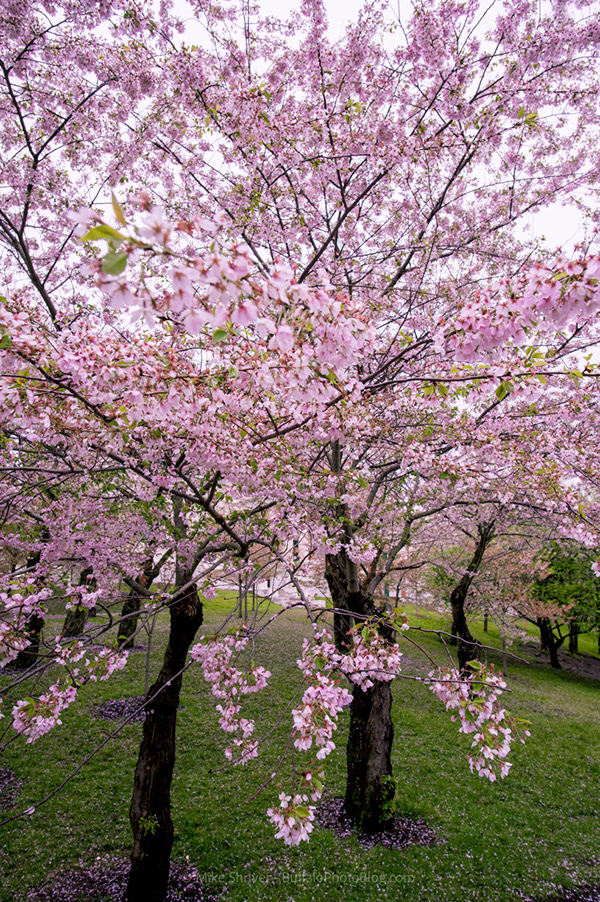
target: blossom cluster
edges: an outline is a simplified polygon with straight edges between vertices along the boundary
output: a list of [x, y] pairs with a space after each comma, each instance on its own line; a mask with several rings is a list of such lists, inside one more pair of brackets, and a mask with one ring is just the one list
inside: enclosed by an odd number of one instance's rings
[[[28, 697], [17, 702], [12, 709], [13, 727], [16, 732], [27, 737], [27, 744], [35, 741], [55, 726], [62, 723], [59, 716], [76, 698], [78, 687], [88, 682], [106, 681], [114, 672], [123, 669], [127, 661], [128, 653], [108, 646], [92, 650], [79, 640], [64, 646], [56, 645], [54, 662], [69, 669], [69, 685], [64, 678], [60, 678], [44, 693], [37, 698]], [[80, 664], [76, 667], [72, 667], [76, 663]]]
[[507, 687], [504, 679], [478, 662], [471, 662], [472, 676], [464, 677], [455, 669], [440, 670], [438, 674], [431, 672], [428, 677], [434, 681], [429, 687], [445, 705], [446, 710], [457, 712], [451, 717], [454, 722], [460, 720], [459, 731], [472, 737], [472, 749], [477, 750], [468, 756], [471, 772], [476, 771], [480, 777], [486, 777], [492, 782], [507, 776], [512, 764], [506, 760], [511, 750], [512, 743], [516, 738], [523, 742], [530, 734], [527, 728], [527, 722], [513, 718], [499, 705], [498, 698]]
[[69, 667], [71, 676], [79, 682], [89, 682], [105, 681], [115, 672], [123, 669], [127, 662], [129, 652], [110, 646], [105, 646], [99, 649], [91, 649], [80, 641], [74, 641], [68, 645], [62, 646], [58, 643], [55, 649], [56, 663], [64, 665], [70, 665], [74, 663], [82, 662], [85, 671], [81, 671], [81, 667], [75, 668]]
[[242, 733], [239, 737], [232, 741], [236, 751], [230, 747], [225, 748], [225, 757], [237, 764], [246, 763], [258, 754], [258, 744], [251, 738], [254, 731], [254, 721], [241, 716], [240, 697], [257, 691], [265, 687], [270, 676], [270, 672], [261, 666], [252, 665], [242, 672], [231, 663], [232, 657], [242, 652], [248, 643], [249, 637], [236, 630], [236, 633], [221, 637], [203, 637], [190, 651], [191, 659], [199, 662], [203, 670], [204, 678], [211, 686], [212, 695], [224, 701], [215, 707], [220, 715], [219, 722], [222, 729], [229, 733]]
[[27, 743], [32, 743], [46, 733], [55, 726], [62, 723], [59, 717], [60, 713], [65, 709], [75, 700], [77, 693], [77, 687], [70, 685], [63, 689], [60, 681], [50, 686], [46, 693], [42, 694], [38, 699], [27, 698], [20, 701], [12, 708], [13, 726], [16, 732], [27, 737]]
[[306, 806], [308, 798], [305, 794], [287, 795], [282, 792], [279, 796], [280, 805], [275, 808], [269, 808], [267, 812], [270, 820], [278, 828], [276, 839], [283, 839], [286, 845], [298, 845], [301, 840], [308, 841], [312, 832], [315, 813], [314, 806]]

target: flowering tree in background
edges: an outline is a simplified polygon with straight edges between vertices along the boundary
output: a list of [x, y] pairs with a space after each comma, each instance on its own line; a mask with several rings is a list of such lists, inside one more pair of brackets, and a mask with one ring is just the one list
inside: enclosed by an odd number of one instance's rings
[[[535, 3], [509, 2], [480, 20], [478, 7], [455, 2], [416, 3], [410, 23], [387, 22], [383, 10], [370, 5], [336, 45], [328, 40], [323, 5], [307, 0], [291, 23], [245, 19], [230, 5], [190, 3], [197, 34], [190, 42], [169, 3], [16, 3], [2, 2], [0, 240], [5, 297], [0, 315], [4, 545], [17, 567], [5, 576], [2, 661], [25, 652], [54, 587], [90, 568], [94, 579], [69, 590], [79, 608], [93, 607], [124, 582], [142, 598], [149, 597], [148, 576], [167, 553], [175, 560], [174, 590], [163, 597], [172, 623], [162, 669], [150, 691], [131, 811], [134, 845], [128, 899], [162, 900], [166, 890], [173, 833], [169, 804], [181, 679], [216, 573], [237, 573], [255, 546], [295, 571], [293, 540], [308, 535], [312, 559], [321, 559], [338, 616], [337, 643], [323, 666], [347, 674], [354, 685], [349, 751], [351, 778], [370, 770], [369, 797], [356, 800], [354, 819], [375, 830], [389, 813], [392, 739], [390, 669], [394, 626], [375, 602], [375, 589], [402, 561], [416, 524], [466, 501], [483, 502], [492, 470], [525, 483], [573, 529], [591, 529], [596, 460], [581, 442], [582, 432], [596, 427], [593, 362], [584, 356], [597, 340], [599, 258], [583, 248], [578, 260], [550, 259], [516, 232], [523, 215], [581, 191], [593, 198], [598, 166], [588, 134], [598, 117], [596, 4], [555, 4], [546, 18]], [[306, 748], [313, 701], [329, 705], [331, 723], [347, 699], [330, 674], [318, 669], [294, 723]], [[74, 693], [58, 681], [37, 712], [17, 706], [16, 728], [56, 719]], [[350, 665], [358, 640], [353, 625], [367, 624], [363, 639], [386, 658], [385, 666]], [[81, 680], [108, 674], [124, 661], [106, 648], [82, 668]], [[486, 742], [485, 718], [497, 715], [472, 686], [471, 724]], [[223, 724], [251, 754], [251, 729], [223, 704]], [[45, 664], [81, 653], [77, 644], [45, 651]], [[449, 708], [458, 700], [449, 674], [436, 685]], [[213, 691], [226, 692], [217, 671], [208, 669]], [[307, 835], [311, 815], [295, 814], [295, 822]], [[193, 652], [207, 667], [213, 653]], [[587, 483], [583, 501], [573, 476]]]

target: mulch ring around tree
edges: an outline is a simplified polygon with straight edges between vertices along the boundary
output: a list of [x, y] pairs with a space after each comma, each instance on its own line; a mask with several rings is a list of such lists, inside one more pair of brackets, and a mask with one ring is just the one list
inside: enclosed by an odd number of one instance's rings
[[121, 721], [131, 717], [131, 721], [141, 721], [145, 720], [145, 714], [144, 709], [140, 710], [144, 703], [144, 696], [127, 698], [108, 701], [92, 709], [94, 716], [101, 719], [112, 721]]
[[389, 848], [402, 849], [414, 844], [419, 845], [434, 845], [442, 842], [431, 827], [421, 820], [414, 820], [408, 817], [394, 815], [392, 826], [373, 835], [358, 832], [353, 828], [345, 809], [343, 798], [325, 798], [318, 807], [315, 814], [315, 823], [323, 828], [331, 830], [337, 836], [342, 838], [355, 835], [359, 843], [367, 848], [382, 846]]
[[[130, 864], [128, 859], [103, 858], [88, 866], [82, 865], [78, 868], [55, 875], [44, 886], [29, 891], [26, 902], [114, 902], [121, 902], [126, 887]], [[194, 867], [188, 863], [172, 862], [166, 902], [213, 902], [219, 897], [215, 889], [204, 886]]]
[[22, 786], [22, 781], [10, 770], [0, 766], [0, 811], [8, 810], [14, 807], [15, 799]]

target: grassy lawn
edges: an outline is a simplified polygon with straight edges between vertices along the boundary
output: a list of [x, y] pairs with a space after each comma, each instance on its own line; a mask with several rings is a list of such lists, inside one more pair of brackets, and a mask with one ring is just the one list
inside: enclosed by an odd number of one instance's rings
[[[532, 738], [514, 754], [514, 766], [507, 780], [492, 785], [471, 775], [465, 758], [469, 743], [430, 692], [418, 683], [404, 678], [395, 683], [395, 772], [399, 786], [399, 813], [428, 821], [442, 842], [400, 850], [362, 847], [354, 837], [342, 838], [316, 827], [311, 842], [290, 850], [277, 840], [264, 812], [279, 793], [275, 781], [257, 799], [247, 801], [271, 774], [286, 742], [290, 720], [279, 725], [258, 759], [243, 768], [223, 769], [226, 735], [219, 729], [212, 696], [197, 670], [187, 671], [178, 728], [178, 757], [173, 789], [173, 817], [177, 831], [174, 858], [192, 862], [206, 881], [232, 902], [308, 902], [314, 900], [433, 902], [506, 902], [552, 892], [557, 887], [600, 882], [600, 728], [599, 683], [538, 665], [509, 662], [511, 694], [506, 703], [514, 713], [531, 721]], [[54, 798], [31, 815], [0, 828], [0, 901], [25, 900], [28, 888], [52, 879], [52, 874], [107, 855], [126, 856], [129, 848], [128, 808], [141, 725], [129, 724]], [[63, 715], [63, 724], [29, 747], [20, 739], [9, 746], [0, 764], [14, 771], [23, 784], [15, 803], [19, 811], [38, 804], [117, 724], [93, 717], [93, 706], [106, 700], [143, 694], [145, 654], [137, 651], [125, 670], [106, 683], [84, 687], [76, 704]], [[283, 705], [302, 687], [295, 661], [308, 628], [301, 615], [292, 611], [280, 618], [258, 641], [253, 658], [273, 671], [270, 688], [247, 700], [259, 736], [276, 724]], [[348, 724], [346, 714], [337, 735], [338, 750], [327, 760], [327, 791], [334, 796], [344, 794], [344, 737]], [[204, 631], [210, 632], [221, 620], [226, 600], [207, 603]], [[421, 674], [428, 668], [422, 653], [407, 645], [406, 673]], [[443, 662], [444, 650], [438, 638], [421, 632], [416, 638], [428, 653]], [[168, 623], [160, 618], [153, 641], [152, 674], [156, 671]], [[446, 620], [418, 609], [411, 622], [424, 627], [447, 626]], [[497, 647], [501, 638], [492, 628], [485, 634], [476, 626], [476, 636]]]

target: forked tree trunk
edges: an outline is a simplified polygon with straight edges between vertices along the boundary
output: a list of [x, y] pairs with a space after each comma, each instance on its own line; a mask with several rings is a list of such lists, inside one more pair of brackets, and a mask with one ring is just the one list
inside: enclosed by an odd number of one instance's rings
[[478, 538], [474, 553], [460, 582], [451, 593], [450, 600], [452, 615], [452, 635], [457, 637], [458, 642], [457, 653], [459, 668], [461, 672], [465, 671], [469, 662], [477, 658], [477, 646], [468, 626], [465, 613], [465, 603], [473, 578], [481, 565], [486, 549], [494, 537], [495, 521], [485, 524], [480, 524], [478, 528]]
[[557, 638], [554, 633], [551, 623], [550, 618], [546, 617], [538, 617], [537, 622], [540, 633], [542, 648], [544, 648], [549, 652], [551, 666], [556, 669], [561, 669], [561, 665], [558, 656], [558, 649], [563, 643], [565, 637]]
[[170, 791], [175, 761], [176, 720], [182, 681], [181, 671], [185, 664], [188, 651], [203, 620], [203, 609], [195, 586], [170, 608], [170, 630], [168, 643], [159, 677], [149, 690], [143, 734], [135, 775], [130, 817], [134, 840], [129, 878], [125, 896], [126, 902], [163, 902], [167, 889], [173, 840], [173, 825], [171, 817]]
[[[132, 587], [130, 593], [125, 600], [121, 612], [121, 618], [118, 629], [118, 643], [120, 647], [127, 650], [133, 648], [134, 638], [137, 628], [142, 602], [142, 595]], [[160, 571], [161, 564], [155, 567], [151, 557], [144, 564], [142, 572], [138, 575], [137, 582], [148, 590]]]

